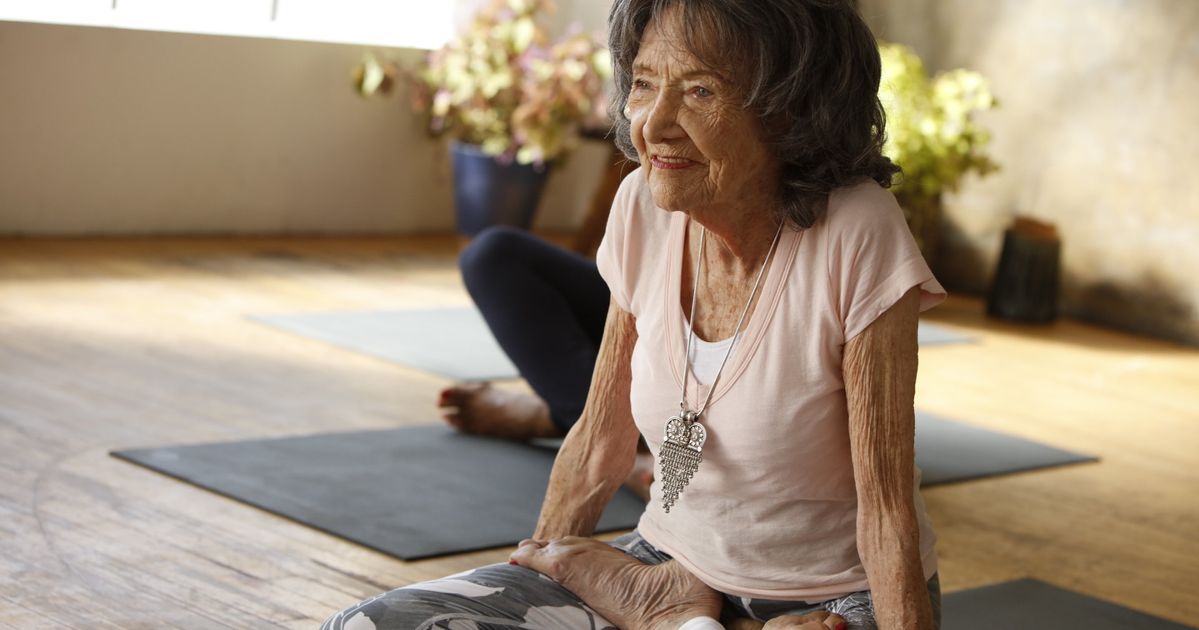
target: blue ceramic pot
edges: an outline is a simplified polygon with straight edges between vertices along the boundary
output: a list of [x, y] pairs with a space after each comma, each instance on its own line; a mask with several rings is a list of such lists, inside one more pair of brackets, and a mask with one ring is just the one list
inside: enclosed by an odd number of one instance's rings
[[504, 163], [485, 153], [477, 146], [453, 142], [451, 146], [457, 226], [458, 233], [471, 237], [485, 228], [496, 225], [508, 225], [526, 229], [530, 227], [542, 193], [549, 169], [548, 165], [541, 166]]

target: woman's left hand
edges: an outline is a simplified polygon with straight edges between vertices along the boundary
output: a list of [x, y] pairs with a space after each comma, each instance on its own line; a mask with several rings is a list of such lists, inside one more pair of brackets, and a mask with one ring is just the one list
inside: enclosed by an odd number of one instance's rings
[[568, 537], [551, 541], [523, 540], [510, 557], [510, 562], [545, 574], [569, 589], [606, 619], [621, 628], [673, 630], [686, 620], [701, 616], [719, 618], [722, 597], [674, 561], [653, 565], [645, 564], [627, 554], [604, 543], [588, 538]]

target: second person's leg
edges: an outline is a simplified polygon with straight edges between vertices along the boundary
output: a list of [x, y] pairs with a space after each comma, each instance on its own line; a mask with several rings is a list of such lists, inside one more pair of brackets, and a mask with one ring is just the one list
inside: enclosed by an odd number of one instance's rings
[[459, 258], [465, 285], [500, 345], [539, 397], [540, 401], [479, 385], [453, 388], [442, 398], [441, 405], [455, 409], [454, 414], [446, 417], [464, 431], [513, 437], [533, 437], [547, 429], [562, 435], [576, 421], [584, 405], [601, 338], [608, 305], [609, 291], [591, 260], [555, 246], [528, 233], [511, 228], [499, 227], [480, 232]]

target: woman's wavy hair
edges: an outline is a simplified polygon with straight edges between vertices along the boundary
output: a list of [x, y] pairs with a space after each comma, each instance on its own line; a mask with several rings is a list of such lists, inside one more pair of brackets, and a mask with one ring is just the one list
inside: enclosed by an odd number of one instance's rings
[[613, 59], [615, 86], [612, 110], [617, 144], [632, 161], [638, 159], [630, 137], [630, 121], [625, 112], [632, 79], [632, 68], [643, 34], [651, 19], [676, 6], [685, 32], [685, 46], [703, 62], [736, 78], [744, 91], [745, 105], [760, 117], [767, 137], [780, 164], [781, 193], [786, 217], [800, 228], [810, 227], [823, 216], [831, 190], [870, 178], [886, 188], [901, 169], [882, 154], [886, 117], [877, 96], [882, 65], [874, 36], [848, 0], [615, 0], [609, 16], [609, 45]]

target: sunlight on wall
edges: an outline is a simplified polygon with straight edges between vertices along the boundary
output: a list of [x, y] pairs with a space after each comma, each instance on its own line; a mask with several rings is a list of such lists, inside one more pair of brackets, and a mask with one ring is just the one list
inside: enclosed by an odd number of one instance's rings
[[0, 0], [0, 20], [23, 21], [161, 31], [273, 38], [414, 48], [437, 48], [453, 35], [457, 3], [451, 1], [401, 0]]

